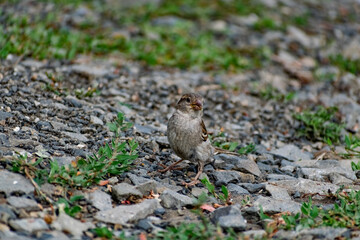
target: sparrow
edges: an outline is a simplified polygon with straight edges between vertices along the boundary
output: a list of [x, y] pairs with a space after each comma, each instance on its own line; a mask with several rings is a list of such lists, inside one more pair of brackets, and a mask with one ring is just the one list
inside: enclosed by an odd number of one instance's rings
[[171, 148], [175, 153], [175, 154], [182, 159], [159, 171], [160, 172], [165, 172], [175, 168], [173, 167], [184, 160], [188, 160], [198, 164], [198, 171], [194, 179], [189, 183], [183, 183], [187, 186], [191, 186], [196, 184], [200, 175], [203, 171], [205, 164], [212, 162], [215, 149], [211, 144], [206, 127], [202, 118], [203, 114], [203, 108], [204, 100], [201, 95], [194, 93], [189, 93], [183, 95], [177, 103], [175, 112], [168, 121], [167, 130], [167, 137]]

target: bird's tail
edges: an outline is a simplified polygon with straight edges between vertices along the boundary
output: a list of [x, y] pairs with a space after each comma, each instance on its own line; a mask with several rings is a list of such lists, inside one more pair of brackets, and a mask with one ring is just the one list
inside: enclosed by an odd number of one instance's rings
[[237, 156], [240, 156], [240, 154], [238, 154], [238, 153], [223, 149], [216, 147], [214, 147], [214, 155], [221, 154], [225, 154]]

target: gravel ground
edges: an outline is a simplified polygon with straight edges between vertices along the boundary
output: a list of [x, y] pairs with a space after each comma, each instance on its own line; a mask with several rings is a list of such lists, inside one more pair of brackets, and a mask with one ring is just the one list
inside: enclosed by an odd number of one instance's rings
[[[351, 168], [351, 162], [359, 159], [345, 159], [338, 154], [344, 152], [343, 144], [337, 145], [334, 150], [318, 139], [308, 139], [298, 136], [297, 130], [301, 125], [292, 115], [320, 105], [338, 107], [337, 117], [345, 126], [341, 133], [359, 135], [360, 113], [360, 82], [359, 71], [352, 73], [330, 62], [328, 56], [340, 54], [355, 61], [360, 59], [360, 5], [358, 1], [325, 1], [305, 1], [301, 4], [293, 1], [264, 1], [271, 8], [289, 11], [288, 15], [303, 10], [313, 13], [307, 30], [291, 25], [284, 31], [270, 30], [254, 31], [246, 23], [251, 17], [228, 19], [223, 22], [244, 32], [237, 43], [246, 46], [270, 46], [273, 52], [266, 66], [237, 73], [216, 73], [160, 67], [149, 67], [139, 62], [127, 60], [122, 56], [114, 54], [100, 58], [80, 54], [73, 61], [48, 59], [42, 60], [10, 54], [0, 63], [0, 194], [0, 239], [92, 239], [96, 236], [90, 229], [106, 226], [134, 237], [146, 231], [149, 237], [167, 227], [184, 222], [198, 221], [198, 216], [190, 211], [194, 204], [193, 199], [206, 189], [202, 183], [188, 189], [181, 185], [182, 181], [189, 182], [196, 173], [196, 166], [188, 162], [182, 163], [183, 169], [159, 174], [159, 163], [168, 165], [178, 159], [170, 149], [166, 136], [166, 125], [180, 96], [187, 92], [198, 92], [205, 98], [204, 121], [215, 142], [238, 142], [237, 150], [252, 143], [256, 149], [247, 155], [237, 156], [222, 154], [215, 157], [215, 164], [206, 166], [202, 177], [208, 177], [218, 192], [224, 184], [231, 194], [232, 206], [219, 208], [211, 214], [211, 220], [224, 228], [230, 227], [252, 238], [266, 234], [259, 218], [259, 205], [268, 214], [284, 212], [299, 213], [302, 203], [312, 196], [316, 205], [326, 208], [332, 201], [323, 195], [336, 192], [341, 185], [354, 190], [359, 189], [356, 173]], [[93, 186], [83, 189], [62, 189], [54, 184], [43, 184], [40, 189], [50, 198], [56, 200], [64, 194], [68, 196], [80, 194], [86, 197], [78, 203], [83, 209], [74, 219], [63, 213], [52, 213], [50, 205], [35, 192], [33, 184], [23, 175], [11, 172], [9, 167], [18, 154], [26, 154], [30, 159], [45, 158], [42, 168], [49, 168], [49, 159], [56, 161], [62, 166], [94, 153], [110, 139], [112, 135], [106, 123], [113, 121], [118, 112], [123, 112], [127, 120], [135, 124], [125, 135], [139, 142], [138, 157], [129, 171], [113, 178], [104, 186]], [[298, 231], [278, 231], [274, 237], [289, 239], [327, 239], [360, 237], [356, 229], [322, 227]], [[98, 92], [89, 97], [80, 97], [75, 90], [96, 88]], [[32, 2], [25, 1], [16, 8], [7, 5], [6, 11], [24, 11]], [[341, 21], [344, 14], [354, 14], [352, 21]], [[273, 96], [266, 95], [266, 86], [271, 86]], [[219, 199], [212, 198], [213, 203], [222, 204]], [[295, 97], [283, 100], [291, 92]], [[70, 10], [69, 17], [75, 16]]]

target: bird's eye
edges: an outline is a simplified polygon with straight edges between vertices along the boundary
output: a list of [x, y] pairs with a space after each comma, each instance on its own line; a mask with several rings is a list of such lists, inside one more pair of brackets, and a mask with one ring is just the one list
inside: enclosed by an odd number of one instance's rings
[[186, 97], [186, 102], [190, 103], [191, 101], [190, 97], [188, 97], [187, 99]]

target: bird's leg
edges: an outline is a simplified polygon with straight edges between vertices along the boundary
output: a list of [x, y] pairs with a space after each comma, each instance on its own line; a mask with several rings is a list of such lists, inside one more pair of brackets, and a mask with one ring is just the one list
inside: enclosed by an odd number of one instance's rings
[[187, 187], [192, 186], [198, 183], [199, 183], [198, 179], [203, 171], [205, 163], [204, 165], [204, 162], [199, 162], [198, 165], [198, 172], [193, 180], [189, 183], [187, 183], [183, 182], [183, 186], [184, 185]]
[[172, 164], [167, 167], [165, 165], [161, 164], [161, 165], [165, 168], [157, 171], [162, 173], [165, 172], [169, 170], [175, 169], [174, 167], [178, 164], [184, 160], [185, 159], [182, 159]]

